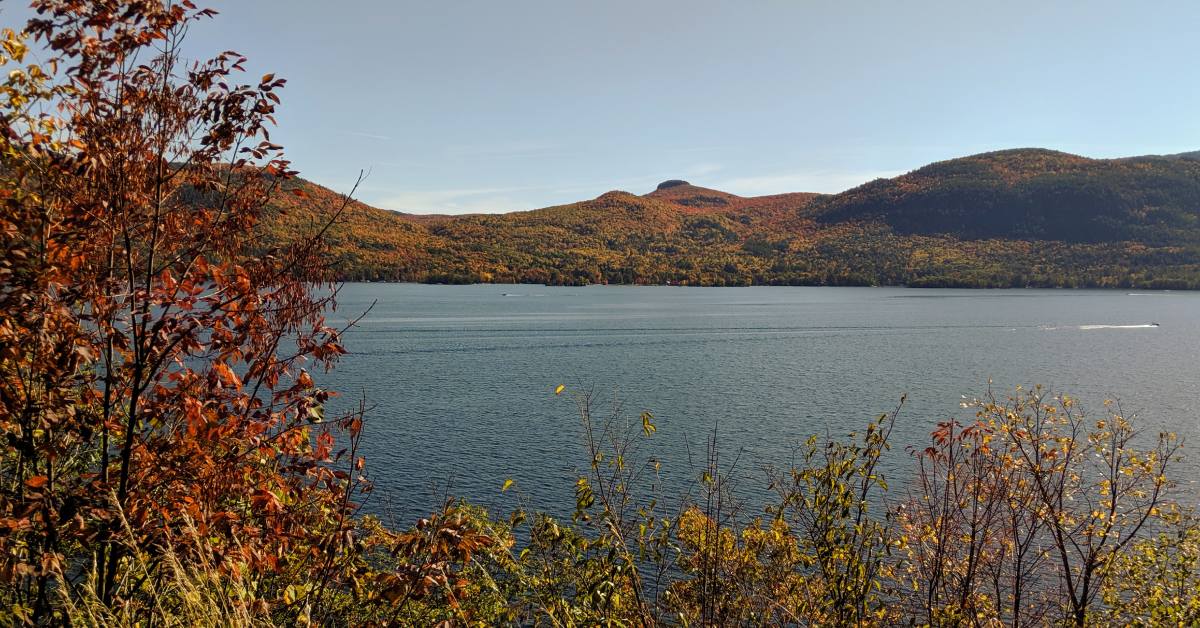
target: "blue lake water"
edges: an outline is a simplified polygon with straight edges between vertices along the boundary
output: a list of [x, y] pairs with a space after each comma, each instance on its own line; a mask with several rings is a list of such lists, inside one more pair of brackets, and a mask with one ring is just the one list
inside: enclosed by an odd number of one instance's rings
[[[889, 465], [894, 479], [909, 470], [905, 446], [922, 444], [936, 421], [963, 415], [962, 396], [982, 396], [990, 386], [1001, 395], [1016, 385], [1040, 384], [1075, 397], [1097, 414], [1105, 398], [1117, 398], [1147, 433], [1167, 428], [1199, 444], [1200, 293], [1036, 290], [991, 291], [805, 287], [697, 288], [662, 287], [430, 286], [407, 284], [346, 284], [334, 319], [372, 310], [344, 340], [350, 354], [320, 384], [343, 392], [342, 405], [364, 396], [371, 407], [364, 451], [377, 488], [367, 508], [406, 523], [437, 506], [446, 494], [461, 496], [502, 511], [524, 498], [531, 506], [561, 513], [571, 510], [575, 469], [587, 463], [573, 393], [592, 390], [602, 416], [616, 399], [631, 420], [643, 410], [653, 411], [659, 431], [639, 451], [661, 460], [668, 490], [681, 490], [695, 479], [707, 434], [716, 426], [725, 461], [738, 456], [739, 485], [750, 502], [765, 486], [763, 466], [786, 465], [796, 446], [811, 434], [845, 434], [895, 406], [903, 393], [908, 399], [897, 423]], [[1200, 455], [1190, 455], [1180, 477], [1193, 476]], [[500, 493], [506, 478], [514, 479], [516, 490]]]

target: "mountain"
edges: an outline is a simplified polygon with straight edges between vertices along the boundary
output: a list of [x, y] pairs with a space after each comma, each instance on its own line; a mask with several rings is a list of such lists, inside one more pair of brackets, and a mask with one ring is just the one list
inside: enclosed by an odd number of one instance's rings
[[1147, 157], [1101, 160], [1047, 150], [1021, 149], [981, 154], [932, 164], [897, 178], [877, 180], [827, 199], [812, 211], [822, 223], [831, 224], [852, 220], [879, 220], [900, 234], [945, 234], [967, 239], [998, 238], [1076, 242], [1109, 242], [1127, 240], [1160, 244], [1193, 244], [1200, 241], [1200, 161], [1167, 157]]
[[[354, 202], [330, 232], [331, 262], [345, 279], [439, 282], [627, 283], [707, 285], [789, 284], [794, 285], [884, 285], [1002, 287], [1010, 286], [1200, 288], [1200, 161], [1185, 154], [1104, 160], [1039, 149], [1020, 149], [982, 154], [935, 163], [891, 179], [880, 179], [835, 195], [796, 193], [748, 198], [674, 179], [643, 195], [615, 190], [590, 200], [529, 211], [459, 216], [427, 216], [390, 212]], [[305, 196], [281, 195], [274, 214], [262, 227], [265, 240], [290, 238], [311, 229], [338, 206], [340, 196], [309, 182], [296, 179], [288, 186], [302, 189]]]
[[1191, 152], [1186, 152], [1169, 155], [1164, 156], [1169, 158], [1184, 159], [1200, 160], [1200, 151], [1189, 151]]

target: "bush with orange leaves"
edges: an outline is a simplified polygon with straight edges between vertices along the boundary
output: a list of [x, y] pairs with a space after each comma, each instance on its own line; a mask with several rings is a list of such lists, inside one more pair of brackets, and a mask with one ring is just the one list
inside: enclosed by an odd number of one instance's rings
[[[0, 593], [5, 621], [61, 623], [59, 598], [88, 584], [104, 605], [138, 607], [137, 599], [156, 595], [163, 572], [141, 572], [132, 547], [153, 565], [161, 557], [212, 556], [214, 570], [252, 574], [258, 597], [285, 616], [320, 604], [321, 588], [289, 602], [275, 586], [279, 582], [336, 580], [353, 537], [356, 494], [366, 488], [355, 449], [363, 425], [359, 413], [327, 419], [320, 410], [333, 393], [318, 388], [307, 370], [330, 367], [343, 353], [338, 332], [323, 321], [333, 297], [322, 291], [321, 230], [264, 252], [249, 237], [269, 198], [293, 173], [268, 134], [283, 80], [270, 75], [243, 85], [236, 82], [244, 60], [232, 51], [195, 64], [180, 57], [181, 40], [192, 22], [212, 15], [187, 3], [135, 0], [110, 3], [39, 0], [24, 33], [4, 32], [2, 54], [7, 77], [0, 87], [0, 287], [0, 435], [7, 443], [0, 457]], [[38, 48], [42, 63], [31, 63], [30, 47]]]

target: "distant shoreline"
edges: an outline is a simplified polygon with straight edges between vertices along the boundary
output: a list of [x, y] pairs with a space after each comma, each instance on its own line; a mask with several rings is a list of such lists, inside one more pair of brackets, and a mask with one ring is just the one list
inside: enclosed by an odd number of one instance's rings
[[469, 282], [434, 282], [348, 279], [338, 281], [344, 284], [376, 284], [438, 286], [517, 286], [559, 288], [599, 288], [603, 287], [672, 288], [860, 288], [875, 288], [912, 289], [989, 291], [1010, 290], [1098, 291], [1111, 292], [1136, 291], [1150, 293], [1145, 296], [1154, 296], [1171, 293], [1200, 293], [1199, 289], [1183, 288], [1153, 288], [1137, 286], [1125, 287], [1099, 286], [988, 286], [984, 287], [943, 285], [841, 285], [819, 284], [768, 284], [714, 285], [632, 283], [557, 284], [535, 283]]

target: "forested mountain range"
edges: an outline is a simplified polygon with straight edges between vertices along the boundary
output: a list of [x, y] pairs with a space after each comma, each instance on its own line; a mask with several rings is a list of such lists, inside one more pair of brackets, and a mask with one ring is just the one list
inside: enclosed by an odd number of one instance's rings
[[[987, 287], [1095, 287], [1200, 288], [1200, 153], [1098, 160], [1043, 149], [1015, 149], [937, 162], [892, 179], [879, 179], [835, 195], [796, 193], [748, 198], [671, 180], [645, 195], [615, 190], [590, 200], [529, 211], [459, 216], [429, 216], [391, 212], [354, 202], [330, 230], [331, 262], [344, 279], [434, 282], [526, 282], [556, 284], [617, 283], [705, 285], [887, 285]], [[266, 243], [310, 230], [339, 205], [336, 193], [299, 179], [288, 184], [303, 189], [304, 195], [279, 194], [274, 215], [262, 225]]]

